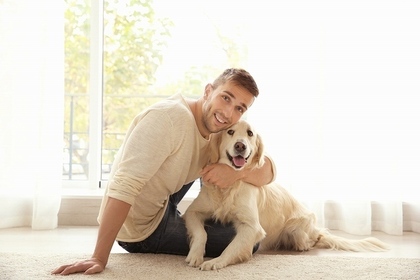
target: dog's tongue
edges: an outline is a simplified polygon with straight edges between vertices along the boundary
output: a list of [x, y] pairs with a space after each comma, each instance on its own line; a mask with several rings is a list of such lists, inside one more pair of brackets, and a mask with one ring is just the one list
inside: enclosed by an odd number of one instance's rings
[[237, 157], [233, 157], [233, 162], [235, 166], [240, 167], [244, 166], [246, 161], [244, 158], [245, 157], [239, 156], [235, 156]]

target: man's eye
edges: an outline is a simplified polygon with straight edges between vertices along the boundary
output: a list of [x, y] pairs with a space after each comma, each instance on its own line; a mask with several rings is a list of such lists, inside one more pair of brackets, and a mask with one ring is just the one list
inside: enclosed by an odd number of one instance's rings
[[252, 131], [250, 130], [247, 131], [248, 136], [252, 137], [254, 135]]
[[238, 107], [238, 111], [241, 113], [244, 113], [244, 109], [242, 107]]
[[234, 130], [229, 130], [226, 132], [230, 135], [233, 135], [234, 134]]

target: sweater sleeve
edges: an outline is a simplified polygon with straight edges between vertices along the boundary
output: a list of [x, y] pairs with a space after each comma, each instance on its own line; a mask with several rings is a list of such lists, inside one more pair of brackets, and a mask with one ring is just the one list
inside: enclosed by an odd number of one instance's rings
[[271, 163], [273, 176], [271, 181], [269, 182], [271, 183], [275, 181], [276, 180], [277, 172], [277, 171], [274, 160], [272, 158], [269, 154], [266, 153], [265, 155]]
[[171, 119], [164, 111], [152, 110], [144, 115], [140, 116], [134, 120], [126, 137], [122, 152], [121, 159], [114, 176], [109, 186], [108, 196], [118, 199], [133, 205], [135, 198], [149, 179], [155, 174], [162, 164], [173, 151], [174, 143], [177, 137], [173, 137], [174, 128]]

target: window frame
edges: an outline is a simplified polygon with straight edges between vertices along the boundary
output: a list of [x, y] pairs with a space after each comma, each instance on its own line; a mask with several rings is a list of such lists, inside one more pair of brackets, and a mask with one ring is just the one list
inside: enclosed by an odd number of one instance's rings
[[[88, 96], [89, 100], [88, 104], [89, 110], [89, 154], [88, 167], [89, 171], [87, 180], [74, 180], [62, 179], [62, 191], [63, 197], [70, 198], [93, 198], [91, 197], [102, 198], [108, 180], [102, 178], [102, 158], [103, 134], [102, 127], [104, 98], [103, 94], [104, 82], [104, 60], [104, 4], [103, 0], [98, 1], [90, 0], [91, 9], [90, 20], [90, 32], [89, 37], [90, 41], [89, 72], [89, 92]], [[188, 202], [194, 197], [196, 197], [200, 188], [200, 183], [198, 179], [185, 197]], [[168, 96], [155, 96], [152, 97], [170, 97]]]
[[103, 76], [104, 24], [104, 14], [103, 1], [90, 0], [91, 7], [90, 22], [90, 30], [89, 83], [89, 92], [88, 96], [89, 100], [89, 159], [88, 163], [89, 171], [87, 180], [62, 180], [62, 187], [69, 193], [79, 192], [81, 190], [84, 192], [101, 191], [101, 187], [107, 182], [101, 181], [102, 126], [103, 88]]

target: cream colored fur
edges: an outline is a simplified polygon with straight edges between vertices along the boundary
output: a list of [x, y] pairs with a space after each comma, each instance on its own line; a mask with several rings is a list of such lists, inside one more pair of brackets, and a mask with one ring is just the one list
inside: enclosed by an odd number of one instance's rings
[[[186, 210], [184, 217], [190, 240], [190, 250], [186, 260], [189, 265], [204, 270], [220, 269], [229, 265], [246, 261], [251, 258], [253, 246], [260, 241], [260, 249], [286, 249], [304, 251], [316, 248], [324, 248], [351, 251], [383, 251], [387, 249], [387, 245], [375, 238], [367, 238], [360, 240], [351, 240], [332, 235], [324, 228], [316, 228], [316, 217], [294, 198], [290, 193], [275, 182], [261, 187], [256, 187], [239, 180], [235, 185], [225, 189], [221, 189], [212, 185], [204, 184], [198, 196]], [[247, 122], [241, 121], [228, 130], [219, 133], [213, 137], [210, 150], [212, 163], [218, 162], [227, 164], [233, 168], [258, 167], [264, 163], [264, 147], [260, 137]], [[210, 218], [214, 218], [224, 223], [233, 222], [237, 235], [219, 257], [204, 262], [205, 245], [207, 240], [207, 235], [204, 229], [204, 221]], [[230, 157], [240, 153], [247, 159], [244, 166], [235, 167]]]

